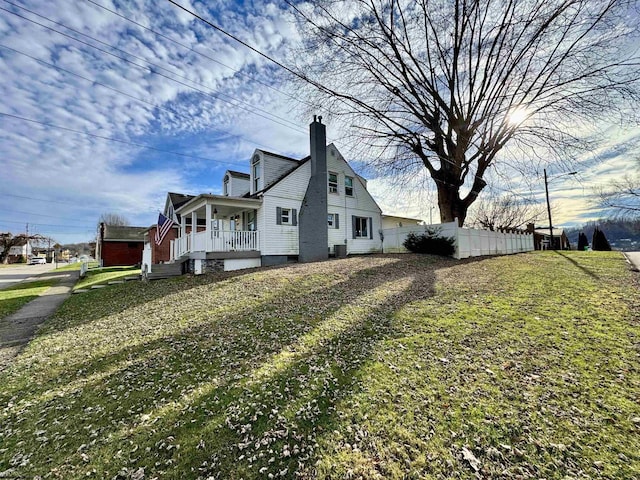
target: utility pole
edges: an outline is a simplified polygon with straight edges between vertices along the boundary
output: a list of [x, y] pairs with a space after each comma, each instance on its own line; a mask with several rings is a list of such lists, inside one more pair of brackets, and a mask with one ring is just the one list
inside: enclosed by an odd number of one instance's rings
[[553, 239], [553, 230], [551, 213], [549, 197], [547, 172], [545, 167], [544, 172], [544, 178], [546, 197], [547, 208], [549, 225], [550, 241], [549, 248], [555, 250], [555, 247]]

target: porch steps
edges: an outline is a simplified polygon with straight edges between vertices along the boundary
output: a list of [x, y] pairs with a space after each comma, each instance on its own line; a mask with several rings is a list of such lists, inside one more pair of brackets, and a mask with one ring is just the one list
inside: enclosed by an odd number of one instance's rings
[[174, 277], [182, 275], [182, 262], [174, 262], [176, 263], [154, 264], [151, 268], [152, 272], [147, 274], [147, 280], [153, 280]]

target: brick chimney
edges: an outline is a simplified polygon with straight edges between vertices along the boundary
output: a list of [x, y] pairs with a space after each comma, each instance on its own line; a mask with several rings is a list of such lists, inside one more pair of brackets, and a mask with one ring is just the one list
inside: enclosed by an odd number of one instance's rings
[[323, 260], [328, 258], [327, 196], [327, 172], [326, 149], [326, 126], [321, 123], [322, 117], [315, 117], [310, 126], [310, 149], [311, 175], [300, 210], [298, 222], [299, 232], [299, 254], [298, 261], [303, 262], [310, 262]]

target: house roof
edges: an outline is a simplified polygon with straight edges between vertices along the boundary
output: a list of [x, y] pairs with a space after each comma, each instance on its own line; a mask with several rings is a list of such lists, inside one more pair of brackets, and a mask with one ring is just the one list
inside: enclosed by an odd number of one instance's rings
[[250, 174], [231, 170], [226, 171], [231, 175], [235, 177], [246, 178], [250, 178]]
[[195, 196], [191, 195], [183, 194], [171, 192], [168, 192], [168, 195], [172, 204], [173, 204], [174, 209], [176, 209], [180, 206], [192, 199]]
[[[549, 228], [543, 229], [539, 229], [539, 228], [534, 230], [534, 233], [545, 236], [550, 236]], [[564, 234], [564, 230], [565, 229], [553, 227], [553, 233], [554, 237], [557, 236], [561, 236]]]
[[268, 151], [261, 149], [256, 149], [259, 151], [270, 156], [271, 156], [294, 162], [298, 162], [303, 160], [298, 160], [294, 158], [287, 156]]
[[382, 214], [382, 217], [385, 218], [392, 219], [405, 220], [419, 222], [423, 220], [421, 219], [392, 215]]
[[264, 193], [270, 189], [304, 164], [312, 158], [308, 156], [299, 160], [295, 160], [298, 164], [294, 166], [289, 170], [287, 171], [270, 183], [263, 189], [258, 191], [253, 194], [248, 193], [243, 196], [245, 198], [256, 198], [260, 194]]
[[103, 240], [108, 241], [139, 242], [144, 241], [143, 235], [147, 228], [146, 227], [122, 226], [104, 225], [104, 233]]

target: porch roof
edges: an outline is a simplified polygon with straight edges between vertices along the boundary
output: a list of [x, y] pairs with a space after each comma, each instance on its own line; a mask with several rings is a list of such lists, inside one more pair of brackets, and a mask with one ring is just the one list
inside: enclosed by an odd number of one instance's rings
[[175, 212], [181, 215], [187, 215], [195, 211], [198, 214], [204, 214], [206, 205], [210, 205], [217, 209], [221, 213], [241, 209], [257, 209], [262, 203], [262, 199], [252, 199], [219, 195], [205, 194], [200, 194], [179, 207]]

